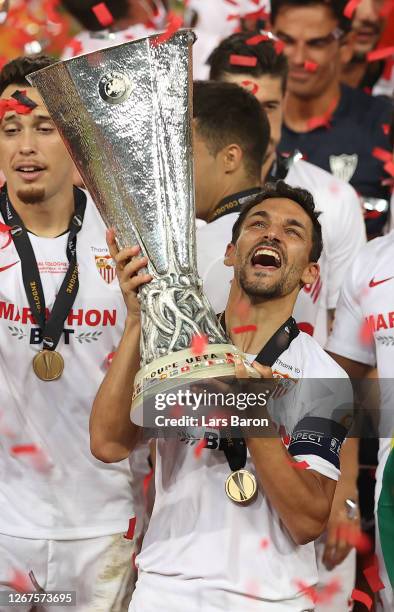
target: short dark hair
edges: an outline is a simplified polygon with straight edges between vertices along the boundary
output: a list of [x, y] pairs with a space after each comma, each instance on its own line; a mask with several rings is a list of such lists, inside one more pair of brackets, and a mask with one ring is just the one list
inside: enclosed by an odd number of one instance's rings
[[[99, 31], [107, 28], [100, 23], [92, 9], [99, 2], [96, 0], [61, 0], [61, 3], [72, 16], [79, 21], [83, 28], [90, 31]], [[115, 21], [126, 18], [129, 14], [129, 4], [128, 0], [106, 0], [105, 4]]]
[[216, 156], [223, 148], [233, 143], [238, 144], [243, 152], [246, 172], [253, 179], [260, 179], [261, 167], [263, 163], [270, 137], [270, 126], [265, 112], [254, 96], [243, 88], [233, 83], [206, 81], [196, 81], [194, 85], [193, 100], [193, 115], [196, 120], [196, 130], [204, 140], [211, 154]]
[[21, 56], [14, 59], [4, 65], [0, 72], [0, 96], [8, 86], [12, 84], [29, 87], [31, 86], [26, 77], [30, 74], [36, 71], [54, 64], [57, 60], [46, 55], [38, 55], [34, 56]]
[[[267, 75], [281, 79], [282, 91], [285, 92], [288, 72], [288, 62], [286, 56], [282, 53], [276, 53], [273, 40], [266, 40], [254, 45], [248, 45], [247, 41], [252, 38], [261, 34], [258, 30], [255, 32], [244, 32], [233, 34], [222, 41], [214, 50], [208, 58], [207, 62], [210, 67], [210, 79], [218, 81], [223, 80], [226, 74], [249, 74], [256, 77]], [[257, 62], [256, 66], [240, 66], [231, 64], [230, 59], [231, 55], [239, 55], [256, 58]]]
[[306, 7], [323, 5], [329, 9], [334, 17], [338, 22], [338, 26], [344, 33], [348, 33], [351, 29], [351, 20], [343, 14], [348, 0], [271, 0], [271, 23], [274, 24], [280, 10], [284, 7]]
[[252, 197], [249, 201], [244, 204], [232, 230], [232, 244], [236, 244], [241, 232], [242, 226], [250, 210], [265, 200], [275, 198], [285, 198], [293, 201], [299, 205], [306, 213], [311, 220], [313, 229], [312, 232], [312, 246], [310, 254], [310, 261], [317, 262], [320, 257], [323, 248], [322, 233], [321, 225], [319, 221], [319, 217], [320, 213], [315, 210], [315, 204], [311, 193], [304, 189], [297, 187], [292, 187], [281, 180], [274, 183], [266, 183], [259, 193]]

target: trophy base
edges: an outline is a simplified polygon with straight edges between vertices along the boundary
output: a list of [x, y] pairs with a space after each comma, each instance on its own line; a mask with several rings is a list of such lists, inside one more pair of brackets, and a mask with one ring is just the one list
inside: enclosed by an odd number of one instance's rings
[[235, 367], [236, 361], [242, 360], [250, 377], [259, 377], [257, 371], [250, 365], [244, 353], [231, 344], [209, 344], [203, 354], [196, 354], [190, 349], [175, 352], [158, 359], [139, 370], [136, 376], [132, 398], [131, 413], [131, 419], [135, 424], [143, 426], [142, 406], [157, 394], [168, 392], [191, 379], [205, 380], [210, 378], [229, 377], [235, 376]]

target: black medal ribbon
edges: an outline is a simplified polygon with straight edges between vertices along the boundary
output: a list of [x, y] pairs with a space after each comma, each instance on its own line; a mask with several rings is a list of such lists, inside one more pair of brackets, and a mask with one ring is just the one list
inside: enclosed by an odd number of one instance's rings
[[[288, 349], [291, 343], [299, 334], [299, 329], [294, 318], [290, 316], [284, 324], [277, 330], [257, 355], [255, 361], [262, 365], [272, 367], [280, 355]], [[224, 452], [230, 468], [233, 472], [244, 468], [246, 464], [247, 454], [247, 449], [245, 440], [241, 437], [233, 438], [229, 436], [220, 441], [220, 448]], [[223, 313], [219, 319], [225, 332], [226, 330], [225, 314]]]
[[86, 196], [81, 190], [74, 188], [75, 211], [69, 225], [66, 253], [69, 265], [58, 293], [51, 314], [47, 320], [46, 315], [46, 307], [44, 294], [39, 271], [33, 248], [30, 241], [28, 233], [22, 221], [9, 200], [6, 187], [0, 193], [0, 211], [4, 220], [11, 228], [11, 235], [21, 261], [22, 275], [27, 298], [34, 318], [42, 331], [43, 339], [43, 349], [55, 351], [63, 331], [64, 323], [72, 307], [79, 289], [78, 270], [76, 248], [77, 236], [82, 227], [86, 206]]
[[209, 223], [210, 222], [214, 221], [228, 214], [236, 212], [239, 213], [241, 210], [242, 206], [252, 198], [254, 198], [259, 195], [261, 191], [261, 187], [256, 187], [250, 189], [235, 193], [221, 200], [212, 214], [209, 219]]

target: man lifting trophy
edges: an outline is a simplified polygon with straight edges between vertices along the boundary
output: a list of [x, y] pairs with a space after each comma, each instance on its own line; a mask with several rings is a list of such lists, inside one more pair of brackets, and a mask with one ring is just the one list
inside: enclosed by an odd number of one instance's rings
[[[39, 90], [72, 156], [81, 175], [108, 227], [115, 227], [119, 248], [138, 243], [149, 261], [147, 269], [141, 270], [152, 275], [153, 281], [140, 289], [142, 315], [141, 334], [141, 368], [135, 380], [133, 408], [141, 404], [142, 398], [169, 388], [184, 378], [207, 378], [234, 374], [235, 356], [243, 356], [228, 340], [217, 321], [216, 315], [202, 291], [202, 284], [197, 274], [195, 250], [195, 216], [193, 178], [191, 113], [192, 89], [191, 54], [194, 36], [190, 30], [178, 31], [170, 40], [160, 44], [154, 36], [74, 58], [54, 65], [32, 74], [30, 80]], [[196, 336], [206, 336], [207, 344], [199, 356], [190, 348]]]

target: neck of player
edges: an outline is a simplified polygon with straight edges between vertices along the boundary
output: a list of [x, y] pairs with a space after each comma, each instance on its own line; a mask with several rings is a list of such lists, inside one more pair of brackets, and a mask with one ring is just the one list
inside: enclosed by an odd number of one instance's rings
[[11, 203], [18, 214], [27, 230], [40, 237], [54, 238], [66, 232], [75, 209], [73, 186], [69, 185], [51, 197], [39, 203], [31, 204], [27, 204], [20, 200], [10, 186], [8, 186], [8, 192]]
[[[232, 341], [241, 351], [251, 354], [258, 354], [276, 332], [292, 315], [296, 298], [298, 294], [298, 290], [288, 295], [275, 298], [253, 300], [237, 287], [236, 281], [233, 281], [227, 306], [225, 312], [226, 327]], [[234, 333], [232, 329], [245, 327], [250, 325], [255, 326], [257, 330]]]
[[339, 103], [340, 93], [340, 83], [334, 79], [330, 86], [323, 92], [313, 97], [306, 98], [297, 96], [290, 92], [288, 92], [286, 99], [284, 117], [286, 126], [296, 132], [309, 131], [308, 124], [309, 120], [317, 118], [323, 117], [328, 113], [332, 114]]

